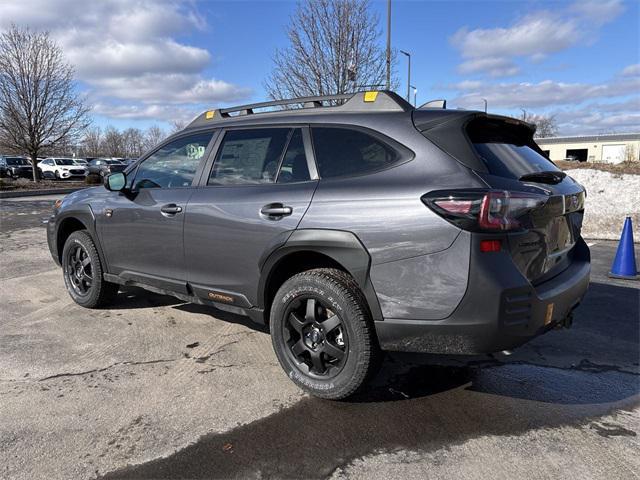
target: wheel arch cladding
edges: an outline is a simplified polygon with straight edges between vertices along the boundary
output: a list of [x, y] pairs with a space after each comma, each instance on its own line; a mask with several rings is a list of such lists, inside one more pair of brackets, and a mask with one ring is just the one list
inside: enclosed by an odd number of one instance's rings
[[261, 274], [258, 289], [261, 306], [265, 311], [265, 321], [268, 322], [271, 301], [277, 290], [291, 275], [314, 268], [325, 267], [343, 270], [352, 276], [362, 291], [367, 301], [369, 309], [374, 320], [383, 320], [375, 292], [369, 279], [370, 257], [364, 246], [353, 233], [344, 231], [317, 229], [302, 229], [294, 232], [285, 244], [274, 251], [262, 261], [260, 266]]
[[86, 230], [92, 239], [95, 245], [104, 270], [106, 272], [106, 264], [104, 256], [95, 226], [95, 216], [92, 209], [89, 205], [85, 205], [77, 209], [63, 212], [60, 218], [56, 220], [57, 225], [56, 232], [56, 246], [58, 259], [61, 260], [62, 252], [65, 242], [72, 233], [79, 230]]

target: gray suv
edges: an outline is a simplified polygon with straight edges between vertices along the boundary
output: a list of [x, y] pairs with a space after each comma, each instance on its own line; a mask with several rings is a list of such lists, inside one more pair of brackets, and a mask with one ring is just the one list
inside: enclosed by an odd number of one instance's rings
[[317, 396], [339, 400], [353, 394], [374, 374], [383, 350], [456, 354], [477, 354], [511, 349], [552, 328], [570, 325], [572, 312], [588, 289], [590, 253], [580, 234], [585, 194], [584, 188], [557, 168], [533, 141], [533, 126], [515, 119], [471, 111], [413, 107], [392, 92], [382, 91], [271, 102], [208, 111], [121, 172], [109, 174], [102, 186], [75, 192], [57, 204], [48, 226], [48, 244], [72, 298], [83, 307], [96, 308], [113, 300], [121, 285], [133, 285], [243, 315], [270, 328], [274, 350], [286, 374], [303, 389]]

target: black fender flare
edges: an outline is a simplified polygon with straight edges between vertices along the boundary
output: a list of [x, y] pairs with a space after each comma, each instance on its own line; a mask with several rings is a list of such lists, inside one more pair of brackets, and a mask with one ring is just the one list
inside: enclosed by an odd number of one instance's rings
[[104, 272], [108, 272], [108, 267], [104, 253], [102, 249], [96, 229], [96, 220], [94, 212], [89, 204], [83, 204], [68, 210], [61, 212], [55, 218], [55, 223], [54, 240], [56, 247], [56, 253], [59, 259], [62, 253], [63, 244], [58, 249], [58, 241], [60, 233], [60, 227], [66, 220], [71, 219], [75, 220], [83, 224], [85, 228], [91, 237], [96, 247]]
[[[323, 229], [300, 229], [293, 232], [285, 243], [260, 260], [260, 276], [258, 287], [259, 308], [265, 308], [267, 303], [267, 286], [272, 274], [281, 261], [290, 254], [303, 251], [323, 254], [344, 267], [355, 280], [364, 294], [374, 320], [379, 321], [383, 320], [382, 314], [376, 294], [369, 277], [371, 259], [367, 250], [355, 234], [347, 231]], [[265, 311], [265, 318], [269, 315]]]

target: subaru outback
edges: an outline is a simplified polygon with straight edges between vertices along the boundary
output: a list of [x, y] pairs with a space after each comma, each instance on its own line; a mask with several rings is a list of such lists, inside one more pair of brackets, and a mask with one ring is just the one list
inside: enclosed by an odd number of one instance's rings
[[77, 191], [57, 203], [48, 226], [48, 244], [54, 259], [62, 268], [65, 285], [74, 302], [90, 309], [112, 302], [121, 286], [132, 285], [246, 316], [269, 327], [275, 353], [286, 374], [301, 388], [319, 397], [339, 399], [355, 393], [375, 372], [384, 350], [453, 354], [481, 354], [514, 348], [553, 328], [571, 324], [572, 312], [587, 290], [590, 271], [590, 252], [580, 234], [586, 194], [583, 187], [556, 167], [534, 143], [534, 126], [511, 118], [474, 111], [414, 107], [391, 91], [368, 92], [344, 95], [302, 98], [207, 111], [123, 171], [109, 174], [103, 186]]

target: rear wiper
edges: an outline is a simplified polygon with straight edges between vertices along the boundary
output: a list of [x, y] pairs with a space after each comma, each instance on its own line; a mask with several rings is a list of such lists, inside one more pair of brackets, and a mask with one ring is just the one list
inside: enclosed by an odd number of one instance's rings
[[555, 184], [559, 183], [566, 177], [566, 173], [559, 171], [542, 171], [530, 173], [523, 175], [518, 179], [521, 181], [529, 181], [541, 183]]

